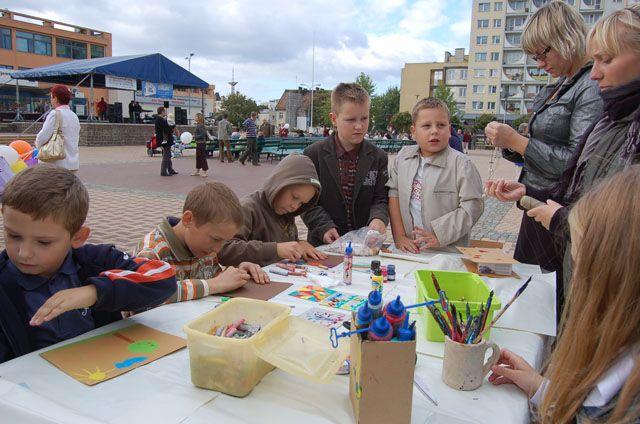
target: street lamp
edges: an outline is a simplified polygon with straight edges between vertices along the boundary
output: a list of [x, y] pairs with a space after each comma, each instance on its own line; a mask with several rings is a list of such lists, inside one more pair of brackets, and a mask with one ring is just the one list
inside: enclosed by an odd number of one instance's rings
[[321, 87], [321, 84], [313, 84], [310, 86], [304, 83], [300, 83], [299, 86], [304, 88], [310, 90], [310, 119], [309, 128], [310, 132], [313, 127], [313, 102], [314, 90]]
[[[190, 116], [191, 96], [191, 88], [188, 88], [188, 95], [189, 93], [188, 100], [188, 113], [187, 126], [189, 123]], [[186, 58], [185, 56], [185, 60], [188, 60], [188, 70], [190, 73], [190, 65], [191, 59], [194, 55], [194, 53], [190, 53]]]

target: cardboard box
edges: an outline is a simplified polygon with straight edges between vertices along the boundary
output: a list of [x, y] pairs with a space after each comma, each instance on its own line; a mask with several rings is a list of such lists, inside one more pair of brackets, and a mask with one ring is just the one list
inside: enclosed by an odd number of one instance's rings
[[357, 423], [411, 423], [413, 383], [416, 359], [416, 342], [380, 342], [364, 341], [358, 334], [351, 337], [350, 344], [351, 349], [350, 386], [349, 390], [351, 403]]
[[495, 248], [465, 247], [456, 247], [464, 255], [461, 259], [469, 271], [482, 275], [486, 275], [492, 277], [517, 276], [512, 269], [512, 265], [519, 262], [505, 254], [501, 249]]

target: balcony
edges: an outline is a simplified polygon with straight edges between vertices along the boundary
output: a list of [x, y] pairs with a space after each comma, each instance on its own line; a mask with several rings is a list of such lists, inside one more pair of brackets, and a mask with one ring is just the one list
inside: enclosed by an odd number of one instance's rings
[[537, 11], [537, 10], [545, 5], [551, 1], [552, 0], [532, 0], [531, 3], [532, 4], [531, 11], [533, 13]]
[[530, 82], [539, 82], [544, 83], [546, 84], [548, 80], [548, 74], [543, 70], [535, 68], [527, 68], [526, 78], [525, 81]]
[[505, 37], [504, 46], [504, 48], [509, 49], [521, 49], [521, 36], [518, 34], [510, 34]]
[[525, 59], [526, 55], [521, 51], [506, 51], [503, 56], [503, 60], [502, 64], [505, 66], [520, 65], [525, 65]]
[[580, 0], [580, 10], [583, 11], [598, 11], [603, 9], [601, 4], [601, 0]]
[[525, 15], [529, 13], [529, 9], [526, 5], [527, 2], [523, 0], [510, 0], [507, 2], [506, 15]]
[[502, 82], [511, 83], [522, 82], [524, 78], [524, 68], [503, 68], [502, 78]]

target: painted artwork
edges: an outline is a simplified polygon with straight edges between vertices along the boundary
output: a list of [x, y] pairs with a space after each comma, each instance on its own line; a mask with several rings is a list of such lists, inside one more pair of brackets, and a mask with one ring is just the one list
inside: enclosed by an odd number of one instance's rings
[[289, 295], [305, 300], [315, 302], [321, 305], [344, 310], [353, 311], [357, 310], [362, 305], [366, 302], [366, 298], [360, 296], [347, 294], [315, 285], [308, 285], [289, 293]]
[[331, 311], [321, 308], [315, 307], [310, 309], [300, 316], [302, 318], [314, 323], [319, 324], [323, 326], [328, 328], [337, 327], [341, 326], [344, 321], [348, 321], [350, 318], [348, 314], [335, 311]]
[[44, 352], [39, 355], [71, 377], [87, 385], [91, 386], [115, 377], [185, 347], [187, 342], [183, 339], [139, 324], [135, 325], [73, 343]]

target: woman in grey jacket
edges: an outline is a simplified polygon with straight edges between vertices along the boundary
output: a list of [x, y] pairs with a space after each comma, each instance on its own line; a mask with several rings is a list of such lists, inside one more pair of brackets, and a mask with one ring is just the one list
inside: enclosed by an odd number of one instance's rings
[[[559, 1], [554, 1], [539, 9], [527, 22], [522, 39], [523, 51], [533, 56], [538, 68], [544, 70], [559, 81], [545, 87], [534, 100], [533, 113], [529, 122], [529, 137], [522, 136], [509, 126], [495, 122], [488, 124], [485, 130], [488, 139], [497, 147], [501, 147], [506, 160], [525, 163], [518, 181], [539, 189], [550, 187], [558, 181], [566, 164], [581, 136], [602, 112], [602, 103], [597, 85], [588, 78], [592, 65], [588, 60], [585, 47], [586, 27], [583, 18], [575, 9]], [[515, 250], [514, 257], [521, 262], [537, 264], [548, 271], [562, 271], [562, 262], [556, 253], [556, 240], [538, 223], [524, 214]]]

